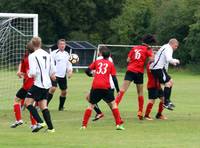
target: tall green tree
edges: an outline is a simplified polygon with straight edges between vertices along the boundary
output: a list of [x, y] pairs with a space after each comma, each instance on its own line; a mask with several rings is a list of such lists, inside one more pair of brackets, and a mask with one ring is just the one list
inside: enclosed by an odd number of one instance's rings
[[154, 8], [155, 1], [153, 0], [126, 0], [126, 1], [123, 6], [122, 13], [121, 15], [111, 21], [111, 27], [114, 35], [112, 37], [111, 35], [110, 41], [114, 43], [115, 41], [126, 44], [136, 44], [140, 43], [140, 40], [143, 35], [147, 33], [151, 33], [149, 32], [149, 28], [151, 21]]

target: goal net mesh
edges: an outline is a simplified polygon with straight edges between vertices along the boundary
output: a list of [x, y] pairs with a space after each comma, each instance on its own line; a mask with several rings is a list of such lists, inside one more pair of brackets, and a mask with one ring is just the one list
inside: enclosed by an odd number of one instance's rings
[[0, 99], [4, 98], [5, 99], [12, 98], [15, 96], [16, 92], [20, 87], [22, 84], [22, 80], [17, 77], [16, 74], [18, 67], [19, 64], [21, 60], [24, 55], [25, 49], [25, 47], [27, 43], [33, 36], [33, 18], [11, 17], [4, 17], [0, 16]]

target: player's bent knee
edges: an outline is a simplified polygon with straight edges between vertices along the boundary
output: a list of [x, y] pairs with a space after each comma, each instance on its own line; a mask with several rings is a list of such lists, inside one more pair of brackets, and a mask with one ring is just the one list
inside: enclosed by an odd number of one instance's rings
[[154, 99], [150, 99], [149, 102], [149, 103], [154, 104], [155, 102], [155, 100]]
[[87, 109], [93, 110], [91, 109], [93, 109], [95, 105], [94, 104], [90, 104]]
[[49, 89], [49, 93], [53, 94], [56, 90], [56, 87], [52, 87]]
[[16, 97], [14, 99], [14, 104], [16, 104], [20, 103], [21, 99]]
[[86, 99], [89, 103], [90, 99], [89, 94], [88, 96], [87, 94]]
[[66, 90], [61, 90], [61, 96], [64, 96], [62, 97], [66, 96], [67, 92]]
[[169, 80], [166, 84], [165, 82], [165, 87], [171, 87], [171, 82]]
[[118, 107], [115, 101], [113, 101], [107, 104], [110, 106], [111, 109], [119, 108]]
[[170, 82], [171, 87], [172, 87], [174, 83], [172, 78], [169, 82]]

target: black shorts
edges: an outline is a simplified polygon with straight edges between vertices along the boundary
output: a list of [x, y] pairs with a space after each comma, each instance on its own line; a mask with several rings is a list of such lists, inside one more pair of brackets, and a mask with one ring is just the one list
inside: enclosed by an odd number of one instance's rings
[[171, 78], [167, 73], [165, 69], [164, 68], [162, 69], [152, 69], [151, 71], [155, 79], [159, 80], [160, 83], [163, 84], [167, 82], [169, 82], [169, 81]]
[[58, 77], [56, 77], [56, 81], [52, 81], [52, 86], [57, 87], [57, 83], [58, 84], [60, 89], [62, 90], [66, 90], [67, 88], [67, 82], [66, 75], [64, 78]]
[[114, 91], [110, 89], [106, 90], [107, 89], [91, 89], [90, 94], [90, 101], [88, 101], [92, 104], [96, 104], [102, 99], [107, 103], [109, 103], [115, 100], [114, 93]]
[[39, 100], [47, 99], [47, 94], [49, 89], [40, 88], [34, 85], [29, 89], [29, 92], [28, 90], [27, 94], [26, 98], [32, 98], [36, 101], [41, 101]]
[[132, 82], [132, 81], [136, 84], [143, 84], [143, 73], [139, 73], [128, 71], [127, 71], [125, 75], [124, 81], [125, 80], [127, 80]]
[[16, 97], [20, 99], [25, 99], [27, 94], [27, 90], [23, 89], [25, 88], [20, 88], [16, 94]]
[[148, 90], [148, 98], [151, 99], [155, 99], [160, 98], [164, 96], [164, 93], [162, 89], [150, 88]]

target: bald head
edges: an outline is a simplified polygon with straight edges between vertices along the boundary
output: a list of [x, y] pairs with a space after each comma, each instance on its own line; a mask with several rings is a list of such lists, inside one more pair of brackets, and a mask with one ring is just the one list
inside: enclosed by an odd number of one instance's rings
[[173, 38], [171, 39], [170, 39], [168, 43], [173, 49], [174, 50], [176, 50], [178, 47], [179, 43], [177, 39]]

